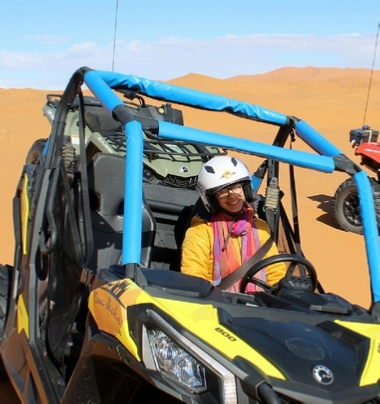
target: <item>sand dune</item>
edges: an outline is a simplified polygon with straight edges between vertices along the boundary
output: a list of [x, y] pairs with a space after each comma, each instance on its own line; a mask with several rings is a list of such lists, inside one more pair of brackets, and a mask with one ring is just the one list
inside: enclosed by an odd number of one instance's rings
[[[193, 74], [171, 80], [171, 83], [210, 92], [253, 103], [303, 119], [337, 145], [344, 153], [354, 158], [348, 139], [349, 130], [363, 124], [370, 74], [370, 69], [307, 68], [285, 68], [264, 74], [248, 76], [238, 76], [224, 80]], [[366, 307], [370, 304], [370, 293], [363, 237], [336, 229], [332, 215], [332, 198], [337, 187], [347, 177], [342, 174], [337, 177], [297, 170], [300, 221], [304, 227], [302, 231], [304, 252], [317, 268], [322, 283], [327, 291], [334, 291], [349, 299]], [[13, 263], [12, 199], [26, 154], [34, 140], [48, 136], [50, 127], [41, 110], [48, 91], [35, 90], [0, 89], [0, 170], [1, 174], [0, 263]], [[227, 116], [193, 111], [183, 107], [186, 124], [208, 130], [270, 142], [274, 134], [264, 124], [259, 132], [252, 133], [252, 122], [240, 120], [238, 125]], [[380, 71], [374, 71], [365, 123], [380, 130]], [[251, 168], [255, 168], [253, 161], [249, 161]], [[49, 91], [53, 93], [62, 91]]]

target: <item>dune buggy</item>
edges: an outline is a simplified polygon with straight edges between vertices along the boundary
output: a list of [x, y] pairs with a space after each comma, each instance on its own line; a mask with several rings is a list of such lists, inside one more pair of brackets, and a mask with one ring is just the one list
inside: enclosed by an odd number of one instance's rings
[[[3, 367], [22, 403], [172, 403], [378, 403], [380, 399], [380, 312], [380, 254], [371, 188], [367, 175], [336, 147], [302, 120], [241, 101], [128, 75], [82, 67], [75, 72], [57, 103], [52, 122], [52, 130], [42, 150], [23, 166], [13, 203], [16, 246], [14, 264], [0, 267], [2, 339], [0, 349]], [[146, 157], [144, 146], [146, 135], [157, 142], [191, 144], [198, 148], [223, 150], [227, 153], [257, 156], [260, 162], [252, 174], [257, 213], [268, 222], [282, 254], [259, 261], [244, 277], [240, 293], [231, 293], [212, 286], [207, 280], [180, 274], [180, 247], [190, 219], [201, 207], [196, 189], [173, 187], [144, 180]], [[372, 290], [371, 308], [362, 308], [332, 293], [325, 293], [314, 267], [302, 251], [294, 167], [332, 174], [336, 171], [346, 172], [357, 184]], [[193, 128], [171, 120], [162, 120], [128, 106], [116, 90], [120, 89], [162, 101], [232, 115], [252, 122], [252, 132], [260, 130], [256, 122], [269, 124], [275, 131], [273, 144]], [[121, 154], [101, 150], [95, 153], [86, 153], [86, 113], [88, 106], [81, 89], [84, 83], [111, 118], [121, 125], [117, 131], [126, 151]], [[246, 286], [260, 269], [277, 261], [288, 263], [288, 273], [276, 287], [251, 294], [244, 293]], [[66, 132], [68, 116], [78, 101], [78, 144], [74, 146], [71, 134]], [[297, 137], [311, 147], [309, 153], [285, 146]], [[283, 169], [289, 169], [289, 181], [279, 176]], [[73, 164], [73, 148], [78, 150], [78, 160]], [[294, 206], [289, 214], [284, 206]]]
[[[355, 151], [355, 155], [360, 156], [360, 164], [375, 173], [376, 177], [369, 177], [372, 189], [372, 196], [374, 201], [377, 224], [380, 229], [380, 145], [377, 141], [379, 132], [370, 128], [367, 124], [361, 128], [350, 130], [350, 142]], [[355, 182], [352, 178], [347, 178], [337, 189], [334, 196], [334, 208], [333, 212], [337, 224], [340, 229], [359, 234], [363, 234], [363, 227], [360, 212], [359, 196]]]

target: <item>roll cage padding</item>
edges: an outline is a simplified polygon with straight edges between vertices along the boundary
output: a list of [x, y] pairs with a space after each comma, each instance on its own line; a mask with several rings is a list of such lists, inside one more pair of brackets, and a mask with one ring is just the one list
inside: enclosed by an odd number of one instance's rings
[[[119, 109], [122, 121], [126, 122], [132, 117], [124, 116], [123, 108], [118, 107], [124, 104], [112, 89], [117, 88], [125, 88], [158, 100], [162, 100], [190, 106], [195, 108], [229, 113], [255, 121], [269, 123], [281, 127], [289, 124], [289, 116], [241, 101], [230, 99], [224, 97], [188, 89], [165, 83], [140, 78], [136, 76], [104, 71], [92, 70], [87, 67], [82, 67], [75, 72], [66, 89], [53, 123], [52, 140], [60, 146], [61, 139], [57, 138], [63, 131], [65, 123], [65, 114], [84, 81], [87, 86], [108, 110], [111, 114]], [[281, 147], [275, 148], [238, 138], [234, 138], [186, 127], [185, 128], [165, 122], [159, 122], [159, 136], [164, 138], [173, 139], [172, 135], [177, 139], [228, 148], [268, 158], [272, 158], [293, 165], [327, 172], [331, 172], [338, 169], [356, 171], [356, 167], [345, 167], [335, 158], [343, 153], [336, 147], [304, 121], [300, 120], [294, 123], [297, 136], [319, 154], [319, 156], [292, 150], [285, 150]], [[371, 194], [371, 189], [367, 176], [363, 170], [352, 175], [358, 185], [359, 197], [361, 204], [361, 213], [364, 217], [363, 224], [368, 262], [370, 268], [373, 297], [375, 302], [380, 300], [380, 278], [378, 274], [380, 255], [378, 232]], [[139, 236], [136, 234], [126, 240], [134, 246], [131, 250], [136, 253], [128, 255], [124, 263], [137, 263], [139, 254], [136, 247], [140, 244]], [[46, 165], [49, 169], [54, 155], [53, 148], [49, 148]], [[152, 131], [156, 130], [157, 121], [153, 120], [143, 121], [143, 125], [152, 125]], [[136, 200], [138, 206], [142, 202]], [[173, 126], [177, 127], [174, 134]]]

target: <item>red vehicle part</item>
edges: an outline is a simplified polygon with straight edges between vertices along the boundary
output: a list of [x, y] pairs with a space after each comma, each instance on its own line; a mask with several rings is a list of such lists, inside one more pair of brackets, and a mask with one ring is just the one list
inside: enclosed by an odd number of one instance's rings
[[[355, 155], [360, 156], [361, 160], [360, 164], [376, 173], [376, 178], [370, 178], [378, 226], [380, 230], [380, 143], [377, 142], [379, 132], [371, 129], [369, 126], [364, 126], [360, 129], [354, 129], [350, 131], [350, 141], [355, 150]], [[359, 234], [363, 234], [363, 228], [359, 208], [359, 200], [356, 185], [352, 177], [342, 183], [337, 189], [334, 196], [333, 214], [338, 227], [343, 230]]]
[[377, 172], [380, 167], [380, 143], [364, 142], [357, 147], [355, 151], [355, 155], [361, 156], [361, 164], [364, 165], [370, 169]]

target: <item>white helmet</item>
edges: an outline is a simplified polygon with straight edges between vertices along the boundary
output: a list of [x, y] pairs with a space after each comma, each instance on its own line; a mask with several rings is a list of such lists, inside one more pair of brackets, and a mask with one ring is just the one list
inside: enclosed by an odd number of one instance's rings
[[245, 163], [231, 156], [218, 156], [209, 160], [202, 168], [198, 177], [198, 191], [199, 189], [201, 199], [206, 209], [213, 214], [217, 212], [219, 208], [219, 205], [215, 197], [215, 193], [219, 190], [234, 183], [242, 183], [246, 201], [249, 202], [254, 202], [254, 194], [252, 185], [250, 172]]

